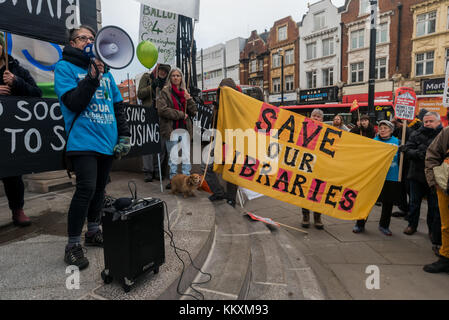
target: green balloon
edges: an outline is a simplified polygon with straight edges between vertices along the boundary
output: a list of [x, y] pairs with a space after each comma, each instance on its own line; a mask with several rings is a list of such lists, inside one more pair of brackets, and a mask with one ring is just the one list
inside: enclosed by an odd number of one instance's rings
[[151, 69], [156, 63], [158, 59], [158, 50], [154, 44], [152, 42], [148, 41], [141, 41], [137, 47], [136, 52], [138, 60], [140, 61], [142, 65], [149, 69]]

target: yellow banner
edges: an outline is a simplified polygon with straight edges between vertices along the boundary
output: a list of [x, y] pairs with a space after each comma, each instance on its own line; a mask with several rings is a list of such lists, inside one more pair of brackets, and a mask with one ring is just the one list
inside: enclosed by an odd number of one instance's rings
[[220, 101], [215, 149], [215, 161], [214, 170], [222, 174], [224, 180], [276, 199], [337, 218], [347, 220], [364, 219], [368, 216], [380, 193], [386, 176], [394, 156], [397, 151], [397, 147], [350, 133], [291, 112], [259, 101], [229, 88], [223, 87], [220, 94]]

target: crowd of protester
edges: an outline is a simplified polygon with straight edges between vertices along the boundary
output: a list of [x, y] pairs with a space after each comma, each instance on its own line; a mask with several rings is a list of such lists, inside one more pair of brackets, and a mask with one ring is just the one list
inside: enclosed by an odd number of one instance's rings
[[[122, 105], [122, 98], [113, 78], [106, 66], [99, 60], [92, 60], [83, 54], [84, 47], [95, 40], [95, 31], [86, 25], [71, 31], [61, 59], [55, 68], [55, 90], [59, 99], [67, 133], [66, 155], [76, 176], [76, 187], [68, 213], [68, 241], [63, 258], [67, 264], [85, 268], [89, 263], [83, 252], [81, 244], [81, 233], [87, 218], [88, 230], [85, 235], [85, 245], [102, 246], [103, 242], [100, 219], [106, 186], [114, 157], [120, 159], [130, 151], [130, 133]], [[391, 237], [390, 222], [392, 217], [404, 218], [406, 222], [403, 234], [410, 235], [416, 233], [419, 225], [422, 201], [426, 198], [427, 206], [426, 224], [432, 249], [438, 257], [437, 261], [424, 267], [424, 271], [433, 273], [449, 271], [449, 197], [447, 188], [441, 187], [436, 181], [433, 168], [439, 166], [447, 158], [449, 147], [449, 128], [443, 128], [439, 114], [422, 109], [416, 119], [405, 126], [401, 120], [395, 118], [372, 123], [367, 115], [362, 115], [355, 125], [345, 125], [343, 115], [335, 115], [331, 124], [336, 128], [399, 147], [384, 182], [378, 201], [381, 206], [381, 215], [378, 227], [382, 234]], [[190, 146], [193, 124], [191, 120], [197, 112], [197, 105], [187, 89], [182, 70], [159, 63], [153, 71], [145, 74], [140, 82], [137, 94], [143, 105], [156, 109], [159, 116], [162, 149], [158, 159], [153, 155], [143, 155], [144, 182], [151, 182], [168, 172], [169, 181], [178, 173], [178, 164], [181, 164], [181, 174], [190, 175], [192, 168], [190, 158]], [[6, 57], [4, 37], [0, 33], [0, 95], [14, 95], [40, 97], [42, 93], [28, 72], [11, 56]], [[13, 222], [20, 226], [30, 225], [30, 220], [23, 211], [24, 199], [24, 184], [20, 176], [2, 178], [12, 215]], [[235, 208], [237, 186], [227, 182], [225, 191], [212, 165], [202, 167], [206, 181], [212, 193], [210, 201], [225, 200]], [[94, 122], [84, 112], [94, 104], [104, 104], [109, 106], [112, 122]], [[359, 234], [364, 233], [367, 220], [357, 220], [352, 232]], [[310, 211], [302, 208], [302, 227], [310, 227]], [[314, 226], [321, 231], [325, 227], [318, 212], [313, 212]], [[309, 115], [313, 121], [323, 122], [323, 111], [316, 109]], [[233, 79], [227, 78], [222, 81], [219, 87], [227, 86], [240, 91]], [[174, 160], [179, 151], [175, 147], [184, 146], [180, 163]], [[214, 106], [213, 124], [216, 128], [218, 102]], [[403, 157], [402, 173], [399, 164], [399, 157]], [[399, 210], [392, 212], [395, 204]], [[170, 181], [165, 189], [172, 187]]]

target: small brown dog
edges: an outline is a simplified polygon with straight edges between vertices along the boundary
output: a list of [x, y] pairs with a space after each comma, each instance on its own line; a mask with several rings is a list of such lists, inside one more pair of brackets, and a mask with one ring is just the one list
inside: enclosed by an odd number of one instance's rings
[[198, 174], [193, 174], [189, 176], [187, 176], [183, 174], [178, 174], [172, 178], [171, 181], [171, 192], [172, 194], [181, 193], [183, 194], [185, 199], [188, 196], [196, 196], [193, 192], [193, 190], [197, 189], [200, 185], [202, 178], [202, 176]]

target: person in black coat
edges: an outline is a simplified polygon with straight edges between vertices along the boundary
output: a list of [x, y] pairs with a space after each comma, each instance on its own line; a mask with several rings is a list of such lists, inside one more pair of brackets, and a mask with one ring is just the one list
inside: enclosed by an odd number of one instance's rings
[[410, 137], [405, 146], [401, 147], [401, 151], [405, 152], [406, 156], [410, 161], [410, 166], [408, 174], [408, 178], [410, 182], [410, 212], [408, 218], [409, 225], [404, 231], [405, 234], [410, 235], [414, 234], [417, 229], [419, 221], [421, 201], [426, 195], [428, 206], [427, 222], [429, 233], [435, 237], [434, 245], [438, 243], [437, 236], [438, 238], [438, 224], [439, 212], [437, 195], [435, 191], [428, 186], [425, 175], [425, 164], [426, 150], [440, 132], [442, 128], [440, 117], [438, 113], [434, 112], [428, 112], [423, 118], [423, 126], [412, 132]]
[[360, 126], [357, 126], [350, 130], [351, 133], [359, 134], [361, 135], [372, 139], [376, 136], [376, 132], [373, 125], [370, 122], [369, 116], [367, 115], [362, 115], [360, 119]]
[[[28, 71], [20, 66], [19, 62], [9, 55], [8, 56], [8, 68], [6, 68], [6, 62], [5, 41], [2, 34], [0, 34], [0, 96], [18, 96], [41, 97], [43, 94]], [[24, 203], [24, 184], [21, 176], [14, 176], [10, 177], [4, 177], [2, 178], [9, 206], [12, 212], [12, 218], [14, 225], [21, 226], [27, 226], [31, 224], [30, 218], [26, 216], [23, 209]]]

